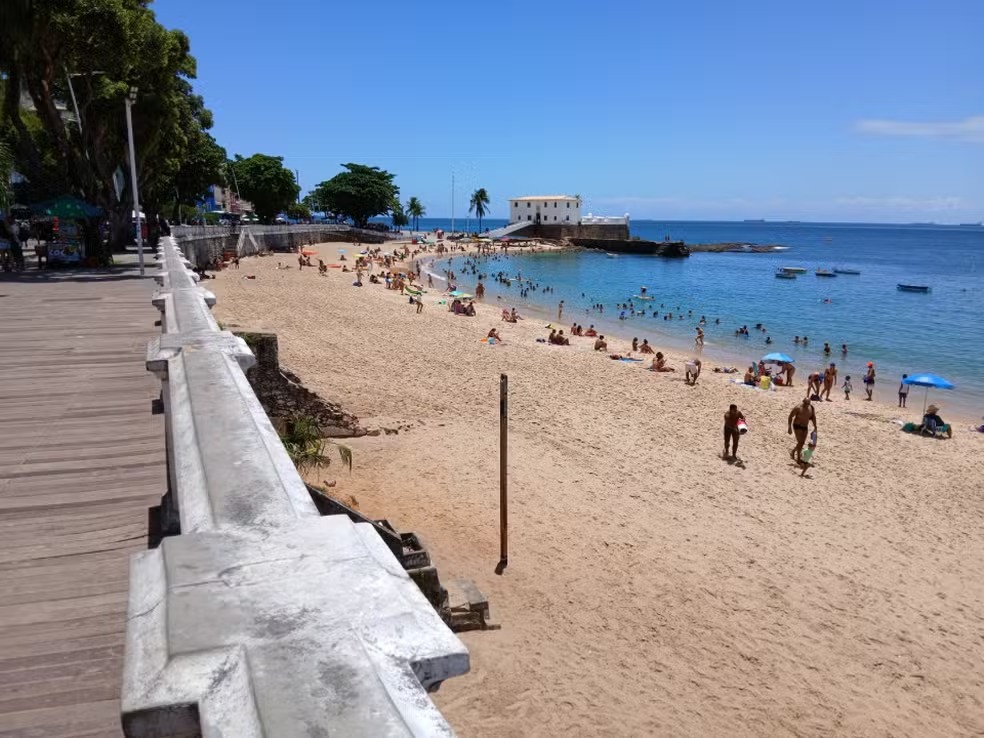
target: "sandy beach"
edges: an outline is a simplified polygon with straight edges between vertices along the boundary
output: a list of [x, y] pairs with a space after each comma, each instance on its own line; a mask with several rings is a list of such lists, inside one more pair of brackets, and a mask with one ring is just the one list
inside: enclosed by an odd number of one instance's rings
[[[374, 284], [353, 288], [354, 274], [297, 267], [296, 255], [248, 258], [205, 284], [217, 294], [216, 317], [229, 330], [267, 330], [279, 335], [281, 360], [313, 390], [357, 415], [365, 427], [402, 431], [350, 441], [356, 461], [351, 475], [335, 465], [320, 475], [337, 481], [336, 494], [354, 498], [363, 512], [420, 534], [444, 579], [471, 578], [489, 598], [497, 631], [463, 634], [472, 656], [472, 673], [446, 683], [434, 698], [460, 736], [591, 735], [786, 735], [951, 736], [984, 734], [984, 503], [980, 462], [984, 438], [956, 422], [953, 440], [940, 441], [903, 434], [892, 419], [918, 420], [922, 391], [914, 390], [907, 415], [892, 407], [863, 401], [859, 380], [851, 402], [816, 403], [819, 441], [815, 467], [804, 479], [789, 457], [788, 412], [803, 396], [807, 377], [797, 374], [795, 387], [767, 393], [731, 383], [736, 375], [714, 375], [709, 361], [696, 387], [683, 383], [683, 355], [667, 351], [675, 374], [657, 374], [593, 351], [591, 338], [573, 338], [570, 348], [535, 343], [547, 334], [544, 321], [500, 322], [501, 302], [479, 305], [477, 318], [450, 315], [437, 288], [427, 292], [420, 315], [399, 293]], [[504, 576], [493, 574], [498, 557], [498, 388], [500, 372], [508, 374], [510, 386], [510, 559]], [[747, 415], [750, 432], [740, 440], [740, 465], [722, 460], [722, 415], [733, 401]], [[351, 243], [314, 246], [326, 262]], [[505, 341], [492, 347], [480, 340], [495, 326]]]

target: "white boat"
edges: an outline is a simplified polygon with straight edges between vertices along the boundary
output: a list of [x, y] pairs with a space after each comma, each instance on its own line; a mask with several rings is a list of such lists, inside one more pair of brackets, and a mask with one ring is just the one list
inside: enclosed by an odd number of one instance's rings
[[780, 271], [793, 274], [803, 274], [807, 272], [807, 269], [802, 267], [793, 267], [785, 266], [780, 268]]

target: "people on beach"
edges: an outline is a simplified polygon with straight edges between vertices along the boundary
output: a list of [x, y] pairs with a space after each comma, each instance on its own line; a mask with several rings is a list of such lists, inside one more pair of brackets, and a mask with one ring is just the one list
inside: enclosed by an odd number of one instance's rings
[[607, 350], [607, 343], [604, 335], [599, 335], [594, 343], [594, 351], [603, 351]]
[[831, 363], [825, 370], [823, 376], [823, 393], [821, 393], [821, 398], [831, 402], [830, 393], [837, 379], [838, 372], [834, 363]]
[[592, 323], [584, 333], [584, 336], [589, 337], [595, 337], [598, 335]]
[[820, 399], [821, 385], [823, 374], [820, 372], [811, 372], [808, 377], [808, 385], [807, 398], [815, 396], [818, 400]]
[[814, 431], [818, 430], [815, 411], [808, 396], [799, 404], [792, 409], [788, 417], [788, 434], [795, 434], [796, 444], [790, 455], [794, 461], [799, 462], [801, 452], [806, 442], [810, 423], [812, 423]]
[[743, 382], [746, 385], [751, 386], [755, 386], [756, 383], [755, 378], [755, 367], [752, 365], [748, 367], [748, 368], [744, 375]]
[[657, 352], [651, 365], [650, 370], [656, 372], [676, 372], [673, 368], [666, 366], [666, 361], [662, 352]]
[[643, 341], [639, 349], [640, 352], [646, 354], [652, 354], [654, 353], [653, 349], [649, 343], [647, 339], [643, 339]]
[[795, 367], [792, 362], [788, 362], [783, 365], [783, 370], [785, 374], [785, 386], [789, 387], [793, 387], [793, 377], [796, 371]]
[[898, 407], [905, 409], [910, 386], [904, 382], [908, 378], [908, 374], [903, 374], [900, 383], [898, 391]]
[[[738, 425], [739, 421], [745, 421], [745, 417], [735, 404], [731, 404], [728, 410], [724, 415], [724, 427], [723, 431], [724, 439], [724, 449], [723, 458], [729, 458], [737, 462], [737, 451], [740, 435], [739, 429]], [[729, 444], [731, 453], [729, 454]]]
[[698, 348], [703, 347], [704, 343], [704, 332], [699, 325], [696, 328], [696, 333], [695, 344]]
[[802, 470], [800, 476], [804, 477], [807, 471], [814, 466], [814, 458], [816, 446], [816, 442], [812, 440], [802, 452], [797, 462], [801, 469]]
[[863, 381], [865, 385], [866, 400], [871, 402], [876, 378], [875, 368], [873, 362], [867, 362], [867, 371]]
[[934, 404], [930, 404], [926, 409], [920, 428], [920, 432], [927, 432], [934, 436], [940, 432], [945, 432], [948, 438], [952, 438], [952, 427], [943, 420], [939, 415], [939, 408]]
[[845, 395], [845, 400], [850, 400], [850, 396], [852, 389], [851, 377], [848, 375], [846, 377], [842, 387]]
[[686, 372], [685, 379], [691, 386], [696, 385], [703, 364], [699, 358], [693, 358], [686, 363], [685, 368]]
[[498, 342], [503, 342], [496, 328], [492, 327], [489, 331], [487, 335], [487, 339], [492, 339]]

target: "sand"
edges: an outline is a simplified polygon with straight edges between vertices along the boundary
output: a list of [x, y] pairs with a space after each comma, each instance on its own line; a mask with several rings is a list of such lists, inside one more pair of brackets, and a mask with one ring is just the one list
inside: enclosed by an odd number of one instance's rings
[[[480, 307], [479, 318], [453, 317], [430, 291], [420, 316], [399, 294], [374, 285], [352, 288], [353, 275], [332, 270], [325, 279], [287, 255], [247, 259], [208, 284], [218, 297], [215, 315], [227, 328], [276, 331], [283, 361], [313, 390], [341, 404], [370, 428], [410, 428], [352, 441], [356, 466], [351, 476], [336, 464], [319, 475], [337, 481], [336, 493], [354, 497], [362, 510], [422, 536], [444, 580], [469, 577], [487, 594], [501, 630], [463, 634], [472, 657], [472, 673], [444, 684], [434, 699], [461, 736], [615, 735], [967, 735], [984, 733], [984, 503], [980, 462], [984, 440], [958, 427], [955, 439], [941, 442], [900, 433], [896, 409], [856, 399], [817, 404], [820, 440], [814, 469], [803, 479], [790, 460], [785, 418], [806, 384], [770, 393], [744, 388], [706, 370], [694, 388], [683, 383], [681, 356], [670, 355], [678, 374], [656, 374], [591, 351], [590, 339], [576, 339], [570, 348], [537, 344], [544, 321], [499, 322], [500, 302]], [[503, 577], [493, 573], [498, 557], [498, 388], [500, 371], [510, 375], [510, 557]], [[722, 461], [722, 415], [732, 401], [747, 415], [750, 428], [739, 448], [742, 466]], [[479, 341], [494, 326], [506, 343], [491, 347]], [[332, 262], [339, 244], [314, 247]]]

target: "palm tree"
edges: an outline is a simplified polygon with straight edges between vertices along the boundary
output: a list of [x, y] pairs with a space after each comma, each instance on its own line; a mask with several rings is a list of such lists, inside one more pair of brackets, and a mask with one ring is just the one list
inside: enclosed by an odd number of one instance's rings
[[406, 213], [413, 221], [413, 230], [418, 230], [419, 218], [423, 217], [426, 213], [426, 209], [416, 196], [409, 198], [405, 209]]
[[488, 213], [488, 206], [490, 202], [489, 196], [485, 188], [479, 188], [472, 193], [469, 205], [469, 213], [474, 212], [479, 222], [479, 226], [478, 230], [481, 231], [483, 217]]

